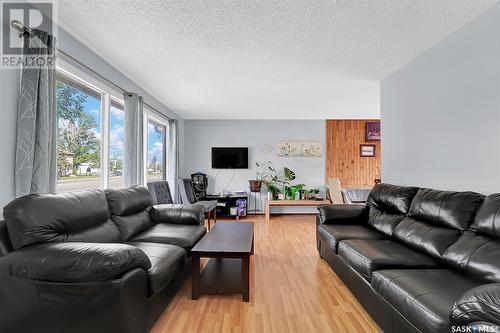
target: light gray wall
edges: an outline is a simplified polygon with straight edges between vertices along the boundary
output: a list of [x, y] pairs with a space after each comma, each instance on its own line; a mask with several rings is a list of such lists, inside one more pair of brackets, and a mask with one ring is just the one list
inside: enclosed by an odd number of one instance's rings
[[[14, 168], [15, 152], [16, 130], [16, 117], [18, 101], [18, 95], [20, 80], [20, 70], [7, 69], [0, 69], [0, 85], [1, 91], [0, 108], [1, 112], [0, 131], [0, 156], [2, 156], [2, 163], [0, 163], [0, 174], [2, 178], [0, 190], [0, 208], [4, 206], [14, 198]], [[70, 35], [60, 28], [58, 38], [58, 47], [76, 58], [102, 75], [122, 87], [131, 91], [136, 92], [143, 96], [145, 101], [169, 117], [179, 119], [180, 157], [181, 170], [184, 163], [182, 153], [184, 150], [182, 141], [184, 128], [184, 121], [171, 110], [134, 83], [105, 61], [76, 40]], [[2, 22], [2, 24], [8, 24], [8, 22]]]
[[[243, 190], [249, 191], [248, 186], [248, 180], [256, 177], [255, 161], [263, 162], [271, 160], [277, 168], [286, 166], [296, 172], [297, 178], [293, 183], [304, 183], [309, 188], [319, 187], [324, 189], [325, 179], [325, 157], [308, 158], [304, 157], [278, 157], [276, 151], [276, 141], [286, 140], [299, 141], [321, 141], [324, 147], [325, 139], [325, 122], [321, 120], [185, 120], [185, 160], [184, 177], [189, 177], [191, 173], [202, 172], [208, 174], [211, 183], [209, 191], [213, 193], [220, 193], [226, 186], [228, 191]], [[211, 148], [218, 146], [236, 146], [249, 147], [249, 169], [229, 170], [220, 170], [211, 169]], [[286, 212], [315, 212], [315, 208], [295, 209], [287, 207]], [[274, 148], [273, 152], [267, 153], [262, 151], [262, 146], [266, 143], [271, 143]], [[229, 181], [234, 171], [234, 180]], [[273, 211], [280, 211], [278, 206]]]
[[382, 177], [384, 182], [400, 184], [411, 184], [443, 189], [473, 190], [485, 193], [500, 192], [500, 3], [491, 8], [390, 77], [384, 80], [381, 85], [382, 151]]

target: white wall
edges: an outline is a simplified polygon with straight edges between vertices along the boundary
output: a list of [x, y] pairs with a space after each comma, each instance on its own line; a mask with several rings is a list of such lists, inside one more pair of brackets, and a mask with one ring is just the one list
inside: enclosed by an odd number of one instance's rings
[[[0, 156], [2, 156], [2, 161], [0, 164], [0, 174], [2, 178], [0, 190], [0, 209], [14, 198], [14, 171], [16, 132], [16, 117], [18, 101], [18, 95], [20, 80], [20, 70], [8, 69], [0, 69], [0, 109], [1, 113], [0, 130]], [[181, 170], [184, 163], [182, 153], [184, 150], [182, 141], [184, 128], [184, 121], [171, 110], [162, 104], [157, 100], [98, 56], [60, 28], [58, 38], [58, 47], [79, 60], [99, 73], [122, 87], [131, 91], [136, 92], [143, 96], [145, 101], [166, 115], [172, 118], [179, 119], [180, 157]], [[2, 25], [10, 23], [2, 21]]]
[[[308, 158], [304, 157], [277, 157], [275, 142], [282, 140], [305, 141], [319, 141], [325, 144], [325, 122], [321, 120], [185, 120], [185, 160], [184, 177], [190, 177], [190, 173], [199, 172], [206, 173], [210, 178], [210, 184], [209, 193], [220, 193], [226, 186], [228, 191], [243, 190], [249, 191], [248, 186], [248, 180], [256, 177], [255, 161], [264, 162], [270, 160], [274, 163], [275, 167], [281, 167], [286, 166], [295, 171], [297, 178], [293, 183], [305, 183], [307, 188], [324, 188], [325, 180], [325, 157]], [[249, 147], [249, 169], [229, 170], [220, 170], [211, 169], [211, 147], [236, 146]], [[295, 209], [287, 207], [286, 212], [316, 212], [315, 208]], [[267, 153], [262, 151], [262, 146], [266, 143], [271, 143], [274, 148], [273, 152]], [[235, 174], [234, 179], [230, 182], [233, 171]], [[279, 206], [272, 210], [279, 212]]]
[[473, 190], [485, 193], [500, 192], [500, 4], [497, 4], [397, 72], [383, 81], [381, 85], [382, 151], [382, 181], [398, 184], [411, 184], [443, 189]]

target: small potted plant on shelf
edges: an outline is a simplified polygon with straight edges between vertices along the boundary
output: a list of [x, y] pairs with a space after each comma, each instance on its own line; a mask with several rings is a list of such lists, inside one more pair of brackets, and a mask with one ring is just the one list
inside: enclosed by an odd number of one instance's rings
[[297, 200], [299, 200], [301, 191], [305, 185], [306, 184], [297, 184], [295, 185], [294, 185], [286, 187], [286, 199]]
[[305, 191], [304, 194], [304, 198], [308, 200], [315, 200], [317, 195], [320, 193], [320, 190], [316, 188], [314, 189], [310, 189]]

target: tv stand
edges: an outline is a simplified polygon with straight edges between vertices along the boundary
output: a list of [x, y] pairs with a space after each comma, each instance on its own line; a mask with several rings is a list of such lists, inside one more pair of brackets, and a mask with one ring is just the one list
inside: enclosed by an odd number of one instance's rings
[[232, 207], [237, 207], [236, 202], [240, 199], [246, 200], [247, 206], [245, 210], [244, 215], [245, 217], [247, 215], [248, 205], [248, 194], [242, 195], [237, 195], [233, 194], [229, 195], [214, 195], [208, 194], [199, 200], [216, 200], [218, 203], [216, 210], [217, 217], [234, 217], [239, 220], [239, 215], [231, 214], [230, 209]]

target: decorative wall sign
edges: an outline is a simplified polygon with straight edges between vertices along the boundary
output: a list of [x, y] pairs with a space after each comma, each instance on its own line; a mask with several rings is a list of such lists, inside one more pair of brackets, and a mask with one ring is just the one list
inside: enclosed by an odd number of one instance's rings
[[360, 157], [375, 157], [375, 150], [376, 146], [371, 144], [360, 144]]
[[270, 143], [266, 142], [262, 147], [262, 151], [266, 153], [271, 153], [273, 151], [273, 147]]
[[380, 122], [366, 122], [365, 125], [365, 141], [380, 141], [381, 139], [381, 131]]
[[281, 141], [277, 143], [277, 150], [278, 156], [285, 157], [321, 157], [323, 154], [323, 146], [321, 142], [313, 141]]

